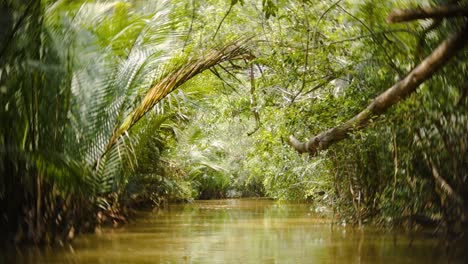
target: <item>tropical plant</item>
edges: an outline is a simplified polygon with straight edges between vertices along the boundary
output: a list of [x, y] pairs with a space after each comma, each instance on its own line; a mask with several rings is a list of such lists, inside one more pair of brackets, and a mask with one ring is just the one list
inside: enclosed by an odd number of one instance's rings
[[[441, 8], [417, 9], [393, 13], [391, 21], [412, 18], [436, 18], [431, 21], [389, 25], [383, 20], [394, 8], [415, 5], [418, 1], [388, 1], [383, 4], [376, 1], [224, 1], [214, 0], [192, 1], [16, 1], [1, 1], [0, 42], [0, 196], [0, 231], [19, 240], [52, 241], [57, 237], [66, 238], [106, 221], [118, 223], [125, 220], [125, 205], [160, 205], [169, 200], [266, 195], [278, 199], [305, 200], [316, 203], [317, 208], [334, 207], [340, 218], [359, 224], [374, 218], [382, 223], [425, 222], [442, 224], [457, 230], [467, 218], [466, 159], [467, 134], [466, 101], [466, 51], [461, 44], [466, 42], [466, 0]], [[299, 139], [318, 134], [303, 144], [293, 138], [292, 145], [305, 154], [301, 156], [288, 146], [288, 138], [292, 133]]]
[[[3, 232], [18, 232], [17, 240], [33, 240], [37, 242], [55, 239], [55, 234], [49, 235], [46, 230], [57, 230], [66, 236], [76, 231], [94, 226], [95, 209], [101, 210], [113, 221], [122, 220], [119, 201], [128, 180], [123, 170], [124, 163], [132, 165], [135, 161], [133, 146], [137, 143], [128, 130], [162, 99], [179, 86], [199, 73], [224, 61], [243, 57], [246, 52], [237, 42], [231, 42], [218, 48], [199, 53], [182, 53], [174, 47], [179, 43], [176, 24], [177, 19], [170, 16], [171, 6], [163, 2], [142, 9], [123, 2], [104, 3], [98, 2], [87, 2], [71, 4], [61, 1], [50, 3], [33, 1], [25, 4], [7, 3], [7, 13], [18, 20], [10, 24], [11, 39], [2, 48], [2, 88], [7, 96], [3, 97], [2, 122], [16, 124], [10, 127], [2, 126], [2, 176], [1, 197], [7, 213]], [[8, 203], [12, 198], [17, 203]], [[25, 13], [18, 17], [23, 8]], [[103, 219], [99, 213], [98, 222]], [[25, 197], [14, 198], [19, 194]]]

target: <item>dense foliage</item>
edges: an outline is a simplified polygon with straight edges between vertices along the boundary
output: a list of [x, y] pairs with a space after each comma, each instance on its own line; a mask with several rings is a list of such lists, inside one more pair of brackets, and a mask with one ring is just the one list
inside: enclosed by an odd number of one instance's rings
[[[353, 133], [350, 137], [313, 157], [299, 154], [286, 143], [290, 134], [303, 139], [340, 124], [355, 115], [375, 97], [403, 77], [450, 34], [460, 29], [467, 17], [427, 20], [391, 25], [384, 20], [392, 9], [413, 7], [421, 1], [301, 1], [297, 0], [227, 1], [218, 0], [186, 1], [5, 1], [0, 5], [0, 122], [0, 233], [20, 241], [47, 242], [71, 238], [74, 232], [90, 230], [105, 222], [117, 224], [125, 221], [128, 208], [139, 206], [159, 206], [168, 201], [249, 196], [265, 196], [277, 199], [305, 200], [314, 204], [319, 212], [328, 213], [342, 222], [362, 223], [372, 220], [387, 224], [437, 224], [451, 231], [459, 231], [467, 220], [468, 180], [468, 119], [467, 112], [468, 48], [462, 51], [409, 98], [374, 120], [370, 127]], [[423, 1], [428, 4], [468, 3], [463, 1]]]

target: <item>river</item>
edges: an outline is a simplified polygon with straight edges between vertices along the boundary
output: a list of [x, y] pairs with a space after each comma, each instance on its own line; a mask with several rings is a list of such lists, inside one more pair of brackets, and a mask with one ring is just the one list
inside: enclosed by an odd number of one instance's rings
[[295, 203], [280, 203], [270, 200], [254, 199], [196, 201], [190, 204], [178, 204], [153, 212], [139, 212], [135, 220], [120, 228], [114, 229], [108, 228], [97, 234], [81, 234], [71, 245], [58, 248], [39, 249], [35, 248], [18, 249], [0, 257], [6, 263], [136, 263], [320, 263], [468, 263], [467, 258], [460, 257], [460, 252], [455, 252], [458, 256], [449, 258], [445, 252], [444, 242], [428, 233], [410, 234], [402, 232], [389, 232], [367, 227], [361, 228], [339, 225], [331, 225], [327, 219], [319, 216], [311, 205]]

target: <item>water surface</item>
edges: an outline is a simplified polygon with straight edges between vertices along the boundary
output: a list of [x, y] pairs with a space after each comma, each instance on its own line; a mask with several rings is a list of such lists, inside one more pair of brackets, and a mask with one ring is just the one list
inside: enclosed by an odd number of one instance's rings
[[197, 201], [191, 204], [173, 205], [155, 212], [140, 212], [135, 220], [119, 229], [105, 229], [99, 234], [80, 235], [71, 245], [62, 248], [34, 249], [19, 249], [15, 252], [10, 252], [4, 260], [17, 263], [181, 263], [468, 263], [467, 258], [446, 256], [444, 242], [428, 234], [411, 235], [368, 228], [356, 228], [331, 225], [328, 220], [317, 215], [314, 208], [307, 204], [287, 203], [279, 203], [269, 200], [236, 199], [225, 200]]

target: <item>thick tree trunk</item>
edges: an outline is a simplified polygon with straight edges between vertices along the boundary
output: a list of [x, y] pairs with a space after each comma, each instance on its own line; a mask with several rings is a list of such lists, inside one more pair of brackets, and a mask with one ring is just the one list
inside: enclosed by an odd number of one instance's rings
[[368, 125], [371, 119], [383, 113], [390, 107], [404, 99], [417, 90], [418, 86], [433, 75], [439, 69], [451, 59], [457, 52], [463, 48], [468, 41], [468, 22], [458, 33], [451, 36], [442, 43], [403, 79], [375, 98], [370, 105], [358, 114], [346, 122], [336, 127], [327, 130], [313, 137], [306, 142], [302, 143], [293, 136], [290, 136], [289, 144], [293, 147], [300, 153], [308, 152], [311, 155], [315, 155], [317, 151], [326, 149], [332, 144], [345, 138], [353, 131], [360, 130]]

